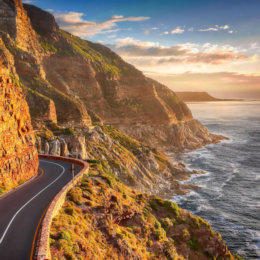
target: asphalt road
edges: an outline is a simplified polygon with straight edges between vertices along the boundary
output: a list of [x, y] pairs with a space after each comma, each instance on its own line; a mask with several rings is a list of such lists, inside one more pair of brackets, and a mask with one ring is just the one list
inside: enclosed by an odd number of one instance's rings
[[[39, 222], [48, 205], [59, 191], [71, 180], [72, 176], [70, 169], [72, 163], [55, 160], [40, 159], [40, 168], [44, 170], [43, 175], [39, 178], [28, 184], [4, 198], [0, 200], [0, 260], [29, 260], [30, 258], [34, 236]], [[79, 173], [80, 169], [80, 166], [75, 166], [75, 174]]]

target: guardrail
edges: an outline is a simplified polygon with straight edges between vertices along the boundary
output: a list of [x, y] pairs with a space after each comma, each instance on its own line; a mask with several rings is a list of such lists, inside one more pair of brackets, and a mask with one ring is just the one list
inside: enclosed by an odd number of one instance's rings
[[65, 201], [68, 190], [73, 187], [73, 183], [78, 181], [83, 175], [85, 173], [89, 170], [89, 164], [83, 161], [76, 159], [65, 157], [46, 155], [39, 155], [39, 158], [44, 158], [48, 159], [59, 160], [73, 163], [79, 165], [83, 167], [79, 173], [75, 176], [74, 180], [72, 180], [62, 188], [62, 189], [55, 197], [50, 204], [44, 217], [41, 225], [41, 229], [38, 236], [38, 240], [37, 245], [35, 250], [34, 259], [38, 260], [42, 260], [51, 259], [49, 236], [51, 224], [53, 219], [58, 213]]

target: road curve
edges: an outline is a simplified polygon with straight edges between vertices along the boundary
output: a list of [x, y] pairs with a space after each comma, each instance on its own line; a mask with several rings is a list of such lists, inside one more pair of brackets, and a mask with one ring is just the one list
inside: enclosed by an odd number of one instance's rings
[[[44, 170], [43, 175], [23, 187], [0, 200], [0, 260], [29, 260], [32, 248], [33, 241], [36, 229], [41, 218], [49, 204], [58, 192], [71, 180], [72, 176], [70, 169], [72, 163], [58, 160], [40, 159], [40, 168]], [[80, 166], [75, 166], [75, 174], [78, 174], [80, 170]]]

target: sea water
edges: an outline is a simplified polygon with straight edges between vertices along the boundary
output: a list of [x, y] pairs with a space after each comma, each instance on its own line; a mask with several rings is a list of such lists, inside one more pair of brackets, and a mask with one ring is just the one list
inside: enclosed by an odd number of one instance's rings
[[229, 138], [229, 141], [224, 141], [218, 144], [212, 144], [207, 146], [202, 149], [182, 154], [181, 159], [190, 169], [203, 170], [207, 174], [194, 176], [184, 183], [197, 184], [201, 189], [194, 191], [187, 195], [183, 196], [175, 196], [174, 199], [181, 207], [207, 220], [212, 226], [214, 230], [220, 233], [227, 244], [232, 253], [236, 253], [247, 259], [260, 259], [260, 102], [206, 102], [202, 103], [192, 103], [188, 104], [195, 118], [205, 125], [213, 133], [220, 134]]

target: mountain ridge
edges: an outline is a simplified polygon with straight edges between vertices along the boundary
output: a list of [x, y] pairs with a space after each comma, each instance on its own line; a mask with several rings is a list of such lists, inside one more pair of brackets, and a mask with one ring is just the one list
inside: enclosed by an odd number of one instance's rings
[[[102, 118], [104, 124], [113, 125], [130, 136], [143, 141], [154, 147], [161, 147], [172, 150], [194, 149], [213, 142], [218, 142], [222, 137], [210, 134], [198, 121], [194, 120], [188, 107], [167, 87], [146, 77], [131, 65], [123, 61], [120, 57], [105, 46], [80, 39], [60, 29], [51, 14], [32, 5], [20, 5], [18, 0], [15, 6], [5, 5], [6, 13], [10, 13], [12, 18], [15, 14], [19, 14], [19, 19], [11, 20], [19, 27], [28, 28], [23, 31], [17, 29], [17, 35], [13, 37], [0, 21], [1, 38], [6, 62], [23, 85], [32, 91], [27, 91], [27, 100], [33, 117], [33, 121], [46, 118], [46, 113], [37, 110], [33, 101], [32, 92], [40, 100], [42, 95], [53, 102], [57, 115], [57, 123], [65, 127], [79, 127], [91, 125], [91, 117], [88, 113], [93, 113]], [[41, 102], [47, 112], [50, 106], [46, 99]], [[28, 32], [32, 32], [28, 43], [25, 36]], [[19, 46], [14, 44], [19, 39]], [[5, 0], [9, 4], [12, 0]]]
[[216, 98], [209, 94], [210, 93], [204, 92], [196, 92], [188, 91], [184, 91], [182, 92], [175, 92], [178, 97], [185, 102], [199, 102], [216, 101], [242, 101], [242, 99], [232, 99]]

